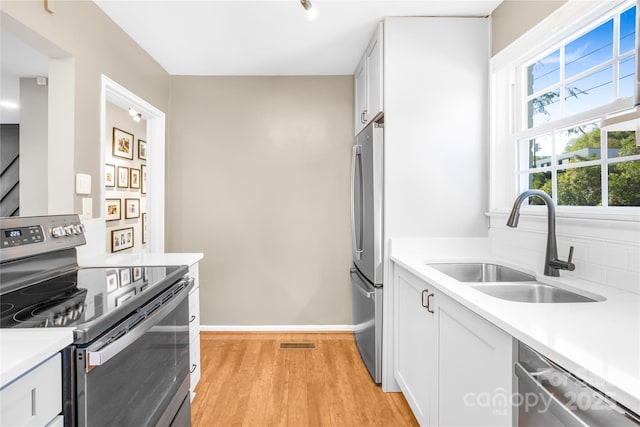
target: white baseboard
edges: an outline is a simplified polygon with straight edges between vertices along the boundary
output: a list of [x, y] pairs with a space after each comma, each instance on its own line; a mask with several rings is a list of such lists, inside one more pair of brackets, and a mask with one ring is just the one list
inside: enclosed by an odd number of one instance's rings
[[200, 325], [200, 331], [233, 332], [354, 332], [354, 325]]

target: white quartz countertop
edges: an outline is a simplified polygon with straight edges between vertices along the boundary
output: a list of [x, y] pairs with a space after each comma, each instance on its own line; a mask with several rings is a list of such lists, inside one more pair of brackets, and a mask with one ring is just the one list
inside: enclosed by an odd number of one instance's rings
[[79, 258], [78, 263], [83, 267], [142, 266], [192, 265], [200, 261], [203, 257], [203, 253], [133, 253], [131, 254], [111, 254], [88, 256]]
[[53, 329], [22, 329], [18, 330], [0, 329], [0, 389], [4, 387], [19, 377], [46, 360], [73, 342], [73, 328], [57, 328]]
[[590, 282], [562, 277], [558, 278], [536, 275], [538, 281], [575, 291], [588, 297], [590, 293], [605, 297], [606, 301], [583, 303], [526, 303], [509, 301], [489, 296], [428, 266], [428, 262], [491, 262], [516, 268], [531, 273], [514, 265], [492, 258], [488, 238], [466, 239], [392, 240], [390, 254], [392, 261], [410, 271], [459, 303], [483, 317], [505, 331], [634, 411], [640, 414], [640, 296]]

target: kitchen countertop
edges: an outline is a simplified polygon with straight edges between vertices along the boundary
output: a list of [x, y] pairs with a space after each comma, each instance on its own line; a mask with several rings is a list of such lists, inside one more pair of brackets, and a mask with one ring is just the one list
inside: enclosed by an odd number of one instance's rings
[[128, 254], [107, 254], [82, 257], [78, 260], [79, 265], [83, 267], [138, 266], [143, 266], [192, 265], [203, 259], [203, 253], [134, 253]]
[[46, 360], [73, 342], [73, 328], [56, 328], [54, 329], [22, 329], [18, 330], [4, 329], [0, 330], [0, 389], [4, 387], [19, 377]]
[[491, 262], [534, 273], [492, 257], [488, 238], [454, 239], [397, 239], [392, 241], [390, 255], [392, 260], [461, 304], [489, 321], [635, 412], [640, 414], [640, 296], [586, 281], [563, 277], [553, 278], [542, 275], [535, 275], [538, 281], [575, 291], [588, 297], [590, 293], [605, 297], [606, 301], [587, 303], [525, 303], [509, 301], [489, 296], [426, 265], [430, 262]]

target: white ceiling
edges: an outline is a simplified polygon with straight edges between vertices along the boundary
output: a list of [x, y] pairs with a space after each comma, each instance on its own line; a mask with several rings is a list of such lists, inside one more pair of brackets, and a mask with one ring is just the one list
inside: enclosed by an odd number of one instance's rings
[[202, 0], [198, 1], [180, 0], [94, 0], [103, 11], [172, 75], [337, 75], [352, 74], [376, 26], [385, 16], [487, 16], [500, 4], [502, 0], [433, 0], [429, 1], [405, 0], [372, 1], [366, 0], [311, 0], [318, 12], [317, 20], [308, 21], [299, 0]]

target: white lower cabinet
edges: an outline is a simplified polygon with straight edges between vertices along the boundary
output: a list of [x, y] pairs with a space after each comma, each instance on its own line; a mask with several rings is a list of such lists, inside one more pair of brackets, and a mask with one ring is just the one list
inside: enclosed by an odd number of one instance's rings
[[514, 342], [511, 336], [440, 292], [431, 285], [398, 266], [394, 264], [394, 327], [395, 331], [394, 350], [395, 377], [418, 421], [422, 425], [447, 427], [460, 426], [487, 426], [496, 427], [513, 425], [513, 412], [511, 406], [513, 386], [513, 372]]
[[0, 426], [35, 426], [42, 427], [61, 419], [59, 415], [62, 411], [62, 370], [61, 357], [59, 353], [0, 390]]
[[195, 282], [193, 287], [189, 294], [189, 332], [190, 372], [190, 385], [191, 401], [195, 396], [195, 388], [200, 379], [201, 370], [200, 367], [200, 323], [199, 300], [199, 271], [197, 263], [189, 267], [190, 274], [194, 277]]

